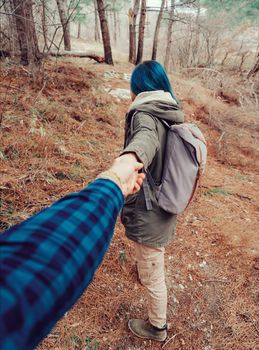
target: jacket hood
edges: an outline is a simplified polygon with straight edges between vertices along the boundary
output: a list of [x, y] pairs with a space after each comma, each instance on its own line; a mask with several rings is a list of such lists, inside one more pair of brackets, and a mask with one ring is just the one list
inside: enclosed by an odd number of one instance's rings
[[153, 91], [143, 92], [137, 95], [135, 99], [132, 103], [129, 108], [128, 113], [136, 111], [146, 112], [151, 114], [155, 116], [156, 118], [166, 120], [169, 124], [178, 123], [182, 123], [184, 120], [184, 113], [180, 110], [178, 105], [169, 92], [162, 91], [161, 89], [157, 91]]

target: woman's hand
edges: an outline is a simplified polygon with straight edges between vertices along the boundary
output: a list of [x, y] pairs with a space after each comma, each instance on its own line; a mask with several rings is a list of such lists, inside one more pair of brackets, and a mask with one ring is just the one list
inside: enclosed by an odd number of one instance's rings
[[134, 153], [127, 153], [115, 159], [115, 160], [111, 167], [108, 171], [110, 171], [116, 174], [120, 181], [120, 186], [124, 196], [135, 193], [139, 191], [145, 177], [143, 173], [138, 172], [143, 168], [143, 164], [138, 161]]

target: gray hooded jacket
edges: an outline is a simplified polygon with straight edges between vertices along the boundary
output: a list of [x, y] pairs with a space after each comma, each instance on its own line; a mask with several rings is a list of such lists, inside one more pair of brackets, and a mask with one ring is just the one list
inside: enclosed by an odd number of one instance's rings
[[[155, 91], [140, 93], [131, 105], [126, 115], [125, 128], [125, 141], [123, 153], [134, 152], [144, 165], [145, 169], [149, 170], [156, 184], [160, 184], [162, 175], [164, 154], [167, 131], [160, 119], [166, 120], [168, 124], [178, 124], [184, 122], [184, 117], [176, 102], [172, 97], [170, 93], [162, 91]], [[150, 192], [153, 210], [147, 212], [143, 188], [136, 194], [128, 197], [121, 214], [121, 218], [126, 230], [127, 237], [132, 240], [149, 246], [160, 247], [167, 245], [174, 237], [176, 222], [176, 216], [168, 213], [159, 208], [154, 193]], [[138, 112], [134, 118], [133, 132], [131, 135], [131, 118], [136, 111]]]

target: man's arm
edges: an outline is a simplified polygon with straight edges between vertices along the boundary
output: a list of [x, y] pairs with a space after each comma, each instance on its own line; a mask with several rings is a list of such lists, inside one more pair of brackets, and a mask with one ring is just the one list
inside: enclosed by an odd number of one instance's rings
[[123, 196], [121, 190], [112, 180], [98, 179], [82, 191], [68, 195], [43, 211], [24, 222], [15, 226], [0, 236], [0, 285], [0, 350], [29, 350], [34, 348], [53, 326], [76, 301], [93, 278], [94, 272], [101, 262], [111, 240], [117, 216], [123, 204]]

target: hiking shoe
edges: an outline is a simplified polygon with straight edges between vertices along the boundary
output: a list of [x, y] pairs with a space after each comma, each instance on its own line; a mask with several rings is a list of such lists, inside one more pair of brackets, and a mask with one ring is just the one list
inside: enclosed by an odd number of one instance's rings
[[166, 339], [167, 335], [167, 328], [166, 324], [162, 329], [160, 329], [154, 326], [148, 321], [147, 321], [140, 319], [130, 319], [128, 322], [128, 326], [131, 332], [135, 335], [141, 338], [145, 338], [162, 342]]

